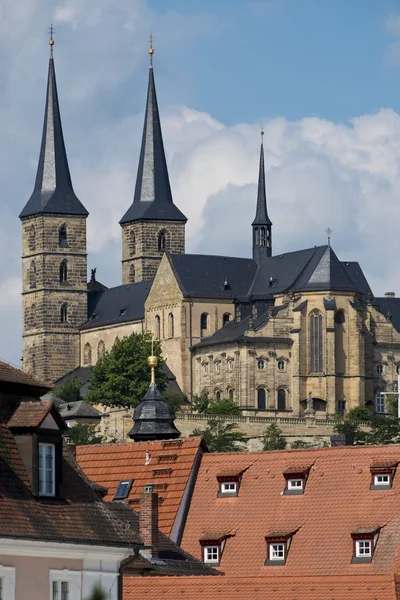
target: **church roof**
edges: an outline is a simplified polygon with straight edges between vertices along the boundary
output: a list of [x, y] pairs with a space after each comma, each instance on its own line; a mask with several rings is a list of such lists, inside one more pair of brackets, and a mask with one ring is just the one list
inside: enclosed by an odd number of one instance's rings
[[144, 304], [146, 300], [152, 284], [152, 280], [147, 280], [137, 283], [118, 286], [94, 293], [90, 303], [90, 312], [88, 316], [88, 321], [79, 328], [82, 330], [95, 328], [115, 323], [121, 323], [144, 319]]
[[165, 154], [159, 113], [152, 65], [150, 64], [148, 89], [143, 133], [134, 198], [133, 202], [121, 220], [120, 224], [141, 220], [157, 220], [188, 221], [184, 214], [177, 208], [173, 202]]
[[53, 55], [51, 51], [49, 63], [46, 104], [42, 140], [35, 184], [33, 193], [19, 216], [23, 218], [39, 214], [54, 214], [88, 216], [88, 212], [77, 197], [73, 189], [65, 147], [59, 105]]
[[172, 406], [166, 400], [158, 389], [157, 385], [152, 382], [141, 403], [135, 408], [133, 418], [134, 424], [128, 436], [136, 442], [152, 440], [166, 440], [180, 437], [180, 431], [175, 427], [174, 422], [176, 417]]
[[391, 321], [396, 330], [400, 332], [400, 298], [392, 297], [378, 297], [374, 299], [374, 303], [380, 312], [386, 317], [389, 315]]
[[264, 156], [264, 152], [263, 143], [261, 143], [260, 154], [259, 176], [256, 215], [252, 225], [272, 225], [272, 223], [268, 216], [267, 207], [265, 176]]

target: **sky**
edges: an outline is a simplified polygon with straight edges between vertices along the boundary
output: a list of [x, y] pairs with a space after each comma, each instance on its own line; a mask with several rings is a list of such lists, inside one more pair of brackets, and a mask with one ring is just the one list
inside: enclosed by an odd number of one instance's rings
[[148, 77], [148, 36], [153, 32], [155, 78], [174, 201], [187, 217], [187, 252], [251, 256], [251, 222], [254, 218], [261, 128], [263, 124], [269, 216], [273, 223], [274, 254], [326, 243], [326, 227], [333, 229], [332, 246], [341, 260], [359, 260], [376, 296], [390, 290], [400, 294], [400, 56], [400, 0], [201, 0], [7, 0], [1, 0], [0, 11], [0, 268], [0, 359], [18, 365], [21, 354], [21, 225], [17, 217], [32, 192], [40, 146], [49, 51], [47, 30], [51, 21], [55, 27], [55, 62], [64, 135], [75, 192], [88, 210], [88, 268], [97, 267], [97, 278], [109, 287], [121, 283], [121, 232], [118, 223], [133, 199]]

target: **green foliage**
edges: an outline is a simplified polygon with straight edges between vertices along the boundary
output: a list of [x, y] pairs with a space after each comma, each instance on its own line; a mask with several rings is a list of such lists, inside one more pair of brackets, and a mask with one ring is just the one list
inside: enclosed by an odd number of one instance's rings
[[241, 411], [236, 403], [232, 399], [226, 398], [218, 401], [216, 400], [209, 403], [208, 409], [208, 413], [212, 414], [221, 415], [241, 415]]
[[[150, 371], [147, 361], [152, 352], [151, 333], [133, 333], [129, 336], [117, 341], [110, 351], [106, 351], [99, 362], [92, 367], [89, 382], [89, 393], [84, 397], [86, 401], [92, 404], [101, 404], [114, 407], [116, 406], [133, 407], [137, 406], [148, 389], [150, 381]], [[162, 362], [160, 342], [155, 340], [153, 352], [159, 359], [155, 374], [159, 390], [163, 393], [167, 380], [167, 375], [161, 371]]]
[[96, 584], [93, 588], [92, 592], [91, 593], [86, 599], [87, 600], [107, 600], [107, 596], [108, 596], [107, 592], [102, 588], [100, 584]]
[[168, 403], [173, 407], [175, 414], [182, 411], [182, 405], [184, 404], [185, 400], [185, 395], [181, 393], [177, 392], [172, 392], [170, 393], [166, 393], [164, 396]]
[[335, 433], [344, 434], [350, 436], [354, 441], [354, 443], [377, 444], [383, 444], [394, 443], [400, 441], [400, 422], [398, 418], [394, 416], [384, 416], [372, 414], [370, 410], [364, 407], [356, 407], [347, 414], [343, 422], [335, 425], [334, 429]]
[[192, 401], [192, 410], [200, 414], [204, 414], [208, 413], [209, 403], [208, 395], [204, 394], [203, 395], [197, 396], [193, 396]]
[[68, 429], [65, 435], [70, 439], [73, 444], [77, 446], [101, 443], [104, 441], [103, 437], [95, 431], [96, 427], [96, 424], [91, 424], [79, 423]]
[[214, 419], [210, 419], [205, 430], [195, 429], [191, 435], [192, 436], [197, 436], [202, 435], [210, 452], [233, 452], [246, 450], [245, 449], [246, 436], [239, 431], [235, 423], [226, 423], [226, 422]]
[[286, 448], [287, 443], [282, 431], [275, 423], [268, 426], [263, 437], [263, 451], [282, 450]]
[[67, 403], [75, 402], [81, 400], [80, 394], [80, 390], [83, 384], [80, 378], [75, 375], [71, 375], [73, 376], [68, 377], [63, 384], [57, 384], [52, 391], [53, 395]]
[[313, 444], [310, 443], [303, 440], [297, 440], [291, 445], [291, 449], [304, 449], [314, 447]]

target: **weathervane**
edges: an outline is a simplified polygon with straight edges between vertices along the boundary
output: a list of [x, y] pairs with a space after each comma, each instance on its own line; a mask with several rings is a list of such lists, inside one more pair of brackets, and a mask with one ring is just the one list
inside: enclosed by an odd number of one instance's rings
[[154, 40], [152, 33], [150, 33], [149, 40], [149, 50], [148, 50], [150, 57], [150, 67], [154, 66], [153, 65], [153, 56], [154, 52], [153, 45], [153, 38]]
[[330, 246], [331, 235], [333, 232], [333, 231], [329, 226], [325, 231], [325, 232], [328, 237], [328, 246]]
[[51, 23], [49, 28], [48, 30], [50, 37], [49, 41], [51, 57], [53, 55], [53, 51], [54, 41], [53, 36], [55, 31], [54, 28], [53, 23]]

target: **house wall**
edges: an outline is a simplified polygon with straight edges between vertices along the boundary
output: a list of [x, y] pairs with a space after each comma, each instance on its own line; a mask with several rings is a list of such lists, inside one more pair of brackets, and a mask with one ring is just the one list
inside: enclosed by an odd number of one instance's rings
[[[140, 321], [95, 329], [85, 330], [81, 331], [80, 338], [80, 362], [81, 366], [86, 366], [89, 364], [96, 364], [99, 357], [99, 343], [104, 341], [105, 350], [109, 351], [115, 343], [117, 337], [121, 339], [134, 333], [141, 333], [144, 329], [144, 323], [141, 319]], [[90, 343], [92, 359], [90, 363], [85, 361], [85, 345]]]

